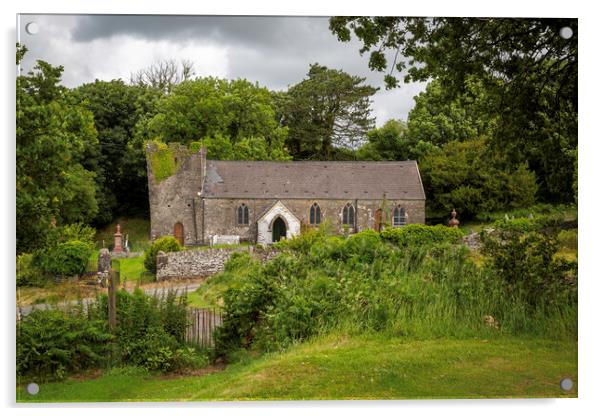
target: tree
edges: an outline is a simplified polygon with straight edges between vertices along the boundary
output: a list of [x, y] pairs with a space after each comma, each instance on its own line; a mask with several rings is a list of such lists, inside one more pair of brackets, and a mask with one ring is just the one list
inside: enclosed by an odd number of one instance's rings
[[407, 139], [407, 126], [405, 122], [398, 120], [390, 119], [382, 127], [371, 130], [367, 133], [368, 142], [357, 150], [357, 158], [361, 160], [406, 160], [413, 157], [413, 152], [410, 144]]
[[157, 89], [165, 93], [169, 93], [174, 87], [184, 81], [191, 79], [194, 75], [194, 64], [188, 60], [181, 60], [179, 63], [172, 59], [159, 61], [130, 75], [130, 82], [132, 85], [145, 86], [149, 86]]
[[[95, 196], [94, 173], [85, 169], [82, 164], [86, 149], [98, 142], [92, 114], [80, 106], [74, 105], [65, 99], [66, 89], [59, 85], [63, 67], [54, 67], [43, 61], [38, 61], [33, 70], [26, 75], [18, 76], [16, 84], [16, 216], [17, 252], [31, 251], [44, 246], [53, 223], [62, 224], [77, 222], [89, 222], [99, 212]], [[18, 47], [17, 58], [24, 56]]]
[[208, 157], [222, 159], [232, 159], [242, 155], [254, 159], [258, 157], [242, 148], [252, 148], [258, 151], [268, 159], [281, 159], [289, 157], [283, 145], [287, 134], [287, 129], [280, 126], [276, 119], [275, 105], [270, 91], [242, 79], [230, 81], [208, 77], [183, 82], [174, 88], [170, 94], [160, 99], [157, 104], [157, 114], [138, 125], [138, 141], [157, 140], [165, 142], [179, 142], [185, 144], [201, 141], [209, 148]]
[[428, 217], [447, 217], [454, 207], [463, 218], [469, 218], [480, 212], [493, 212], [533, 205], [537, 188], [536, 176], [527, 168], [526, 163], [514, 164], [488, 146], [486, 137], [463, 142], [455, 141], [447, 143], [440, 147], [433, 147], [420, 161], [421, 174], [427, 197]]
[[[577, 19], [459, 18], [338, 17], [330, 19], [330, 29], [342, 41], [350, 41], [352, 31], [363, 44], [360, 53], [370, 52], [369, 68], [388, 72], [385, 76], [386, 87], [396, 87], [399, 81], [395, 74], [402, 73], [405, 82], [437, 79], [447, 100], [452, 101], [465, 93], [468, 79], [479, 79], [487, 97], [497, 97], [487, 109], [486, 115], [499, 119], [492, 133], [492, 144], [516, 162], [527, 160], [530, 168], [536, 172], [540, 184], [541, 197], [551, 201], [573, 201], [572, 183], [577, 143]], [[560, 30], [566, 27], [572, 28], [572, 37], [560, 36]], [[393, 62], [388, 62], [385, 53], [388, 49], [395, 52]]]
[[286, 146], [296, 159], [333, 159], [338, 148], [357, 149], [366, 139], [366, 134], [374, 125], [374, 118], [370, 118], [370, 97], [378, 90], [365, 84], [365, 78], [350, 75], [340, 70], [329, 69], [316, 63], [311, 65], [306, 79], [288, 89], [287, 95], [280, 99], [281, 122], [290, 129]]
[[481, 80], [474, 78], [467, 78], [464, 92], [450, 100], [438, 80], [434, 80], [427, 85], [426, 90], [414, 97], [415, 105], [408, 115], [408, 140], [413, 143], [426, 142], [439, 146], [452, 141], [462, 141], [471, 140], [483, 136], [491, 137], [499, 117], [490, 115], [489, 110], [496, 103], [491, 103], [497, 98], [488, 96]]
[[88, 149], [84, 163], [86, 169], [96, 172], [97, 201], [100, 208], [99, 214], [95, 219], [95, 224], [105, 224], [110, 222], [116, 214], [127, 212], [131, 214], [136, 211], [143, 214], [148, 212], [148, 194], [145, 158], [141, 143], [137, 143], [134, 139], [137, 123], [141, 120], [154, 115], [156, 102], [162, 94], [158, 89], [145, 86], [137, 86], [126, 85], [122, 80], [104, 81], [97, 80], [93, 83], [85, 84], [71, 91], [69, 95], [73, 102], [84, 107], [93, 113], [95, 127], [98, 133], [98, 143], [92, 148]]

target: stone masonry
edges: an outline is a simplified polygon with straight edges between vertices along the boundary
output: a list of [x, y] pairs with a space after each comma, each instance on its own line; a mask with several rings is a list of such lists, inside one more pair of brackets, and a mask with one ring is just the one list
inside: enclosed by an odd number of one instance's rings
[[242, 251], [246, 249], [206, 249], [202, 250], [186, 250], [178, 252], [163, 253], [157, 257], [157, 280], [160, 281], [182, 278], [205, 277], [209, 276], [224, 270], [224, 265], [230, 257], [235, 251]]
[[[338, 231], [358, 232], [375, 227], [378, 212], [385, 194], [390, 214], [396, 205], [405, 209], [405, 223], [425, 224], [425, 196], [416, 161], [386, 162], [301, 162], [219, 161], [207, 160], [205, 148], [195, 153], [182, 145], [169, 144], [177, 168], [173, 175], [159, 182], [155, 178], [150, 160], [157, 146], [150, 142], [147, 146], [150, 214], [151, 212], [151, 240], [167, 235], [181, 236], [184, 245], [208, 245], [222, 237], [239, 236], [240, 241], [271, 244], [271, 210], [277, 211], [286, 223], [287, 237], [295, 235], [304, 229], [315, 227], [310, 222], [310, 208], [316, 202], [320, 208], [321, 223], [327, 223]], [[356, 220], [351, 227], [343, 225], [343, 208], [350, 203], [354, 208]], [[248, 210], [248, 224], [238, 224], [237, 209], [243, 204]], [[261, 221], [262, 217], [269, 217], [268, 228]]]
[[249, 252], [256, 259], [262, 262], [267, 262], [274, 258], [279, 252], [272, 249], [257, 249], [252, 246], [246, 247], [227, 248], [217, 249], [185, 250], [182, 251], [166, 253], [160, 251], [157, 257], [157, 281], [180, 279], [184, 278], [207, 277], [220, 272], [224, 270], [225, 264], [234, 252]]

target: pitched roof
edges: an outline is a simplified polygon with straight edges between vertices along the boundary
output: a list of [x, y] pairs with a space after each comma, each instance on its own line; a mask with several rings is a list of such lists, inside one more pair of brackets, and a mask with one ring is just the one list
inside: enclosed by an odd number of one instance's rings
[[371, 162], [365, 161], [323, 162], [311, 161], [276, 162], [270, 161], [227, 161], [207, 160], [206, 182], [203, 187], [203, 196], [209, 198], [266, 198], [339, 199], [381, 199], [385, 191], [388, 199], [426, 199], [416, 161]]

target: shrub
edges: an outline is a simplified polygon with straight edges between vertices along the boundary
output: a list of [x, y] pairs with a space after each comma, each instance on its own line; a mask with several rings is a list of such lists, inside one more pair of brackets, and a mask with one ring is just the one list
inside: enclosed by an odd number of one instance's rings
[[[176, 291], [170, 291], [162, 297], [147, 296], [141, 289], [136, 289], [132, 294], [124, 290], [117, 291], [117, 318], [118, 324], [115, 335], [118, 355], [116, 361], [121, 364], [141, 366], [150, 371], [170, 371], [182, 368], [187, 365], [199, 366], [207, 362], [207, 357], [193, 350], [191, 352], [185, 342], [185, 335], [188, 324], [186, 308], [186, 297], [178, 297]], [[108, 319], [107, 297], [103, 294], [91, 310], [91, 315], [104, 319]]]
[[405, 226], [397, 228], [392, 227], [388, 227], [381, 231], [381, 235], [383, 239], [390, 241], [402, 246], [425, 245], [431, 245], [445, 243], [454, 243], [460, 240], [463, 236], [462, 232], [459, 228], [447, 227], [440, 224], [433, 226], [418, 224], [409, 224]]
[[572, 229], [570, 230], [564, 230], [560, 231], [557, 237], [559, 243], [561, 247], [563, 247], [574, 250], [578, 250], [578, 234], [576, 229]]
[[18, 287], [23, 286], [43, 286], [46, 282], [40, 269], [34, 265], [34, 258], [33, 254], [28, 253], [24, 253], [17, 256], [16, 261], [16, 284]]
[[167, 237], [162, 237], [153, 242], [150, 247], [146, 250], [144, 260], [144, 265], [147, 270], [156, 275], [156, 261], [157, 255], [159, 251], [168, 252], [176, 252], [182, 249], [179, 243], [175, 238], [170, 236], [165, 236]]
[[17, 374], [21, 377], [35, 377], [38, 382], [48, 377], [60, 379], [70, 372], [101, 366], [105, 363], [109, 352], [109, 342], [112, 338], [107, 329], [106, 322], [97, 320], [90, 320], [80, 309], [66, 312], [58, 310], [34, 310], [17, 323], [17, 361]]
[[60, 241], [65, 242], [65, 241], [76, 240], [86, 244], [91, 248], [94, 248], [95, 244], [94, 237], [95, 239], [96, 230], [93, 228], [87, 225], [79, 223], [75, 223], [60, 227], [59, 231], [60, 235]]
[[80, 276], [85, 272], [89, 259], [93, 251], [89, 244], [78, 240], [70, 240], [56, 245], [38, 254], [36, 261], [40, 266], [41, 270], [45, 273], [53, 275], [58, 275], [62, 277], [75, 276]]
[[525, 223], [521, 221], [514, 220], [506, 223], [506, 227], [496, 229], [491, 233], [481, 232], [481, 239], [483, 243], [482, 252], [488, 256], [487, 263], [494, 273], [506, 283], [509, 294], [521, 298], [531, 307], [535, 307], [543, 302], [550, 304], [559, 304], [576, 295], [577, 263], [555, 258], [555, 254], [558, 250], [558, 243], [557, 239], [532, 229], [533, 223]]
[[[554, 337], [574, 336], [576, 332], [576, 304], [574, 270], [569, 263], [558, 261], [544, 273], [546, 279], [538, 279], [537, 267], [548, 268], [553, 248], [542, 233], [535, 239], [521, 241], [523, 254], [503, 251], [493, 255], [502, 257], [494, 267], [479, 267], [470, 259], [468, 247], [445, 241], [455, 241], [463, 234], [458, 230], [440, 226], [409, 233], [398, 240], [398, 234], [404, 229], [387, 233], [364, 232], [345, 238], [340, 236], [312, 235], [310, 248], [305, 241], [296, 241], [294, 246], [265, 264], [254, 266], [250, 272], [244, 262], [236, 261], [229, 264], [228, 274], [246, 273], [246, 279], [224, 293], [224, 324], [218, 328], [216, 346], [218, 354], [226, 354], [244, 348], [266, 351], [278, 350], [318, 334], [341, 330], [354, 332], [387, 331], [396, 335], [410, 335], [414, 337], [466, 336], [489, 335], [495, 330], [483, 323], [483, 316], [492, 315], [500, 324], [499, 331], [510, 333], [544, 334]], [[528, 284], [516, 284], [507, 280], [505, 262], [517, 261], [527, 275]], [[559, 275], [548, 282], [549, 271]], [[536, 292], [540, 284], [547, 289], [542, 293]], [[555, 301], [547, 302], [547, 294], [554, 295]], [[389, 244], [386, 239], [393, 240], [397, 244]]]

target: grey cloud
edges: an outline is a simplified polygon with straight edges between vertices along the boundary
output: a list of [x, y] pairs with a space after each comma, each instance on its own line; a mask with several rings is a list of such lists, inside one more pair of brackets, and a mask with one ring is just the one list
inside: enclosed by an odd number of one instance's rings
[[147, 39], [169, 39], [183, 41], [188, 41], [197, 39], [210, 40], [222, 44], [249, 45], [261, 45], [268, 47], [292, 46], [296, 44], [308, 44], [307, 36], [317, 35], [318, 39], [322, 34], [320, 30], [314, 30], [328, 25], [328, 18], [324, 17], [309, 18], [305, 17], [219, 16], [206, 16], [106, 15], [88, 15], [80, 18], [72, 33], [73, 40], [77, 42], [86, 42], [118, 35], [127, 35]]
[[[146, 65], [157, 51], [135, 49], [135, 41], [158, 42], [168, 42], [174, 49], [166, 48], [158, 58], [167, 59], [177, 56], [175, 49], [189, 45], [210, 46], [226, 52], [226, 78], [245, 78], [273, 89], [282, 90], [304, 78], [311, 63], [317, 62], [330, 68], [341, 69], [351, 74], [365, 77], [368, 84], [382, 89], [375, 95], [373, 107], [379, 126], [389, 118], [406, 118], [408, 112], [413, 106], [413, 96], [424, 88], [424, 84], [410, 84], [393, 91], [384, 91], [383, 74], [368, 70], [368, 57], [359, 55], [360, 43], [356, 40], [342, 44], [328, 31], [328, 17], [197, 16], [59, 15], [30, 16], [26, 18], [40, 21], [40, 34], [28, 37], [20, 30], [31, 52], [27, 56], [23, 66], [30, 69], [35, 59], [44, 59], [56, 65], [61, 64], [65, 66], [64, 80], [66, 85], [73, 86], [99, 79], [123, 77]], [[107, 55], [103, 55], [103, 62], [95, 61], [101, 53], [85, 55], [80, 51], [91, 51], [101, 45], [117, 45], [121, 48], [133, 48], [127, 63], [119, 65], [107, 65]], [[188, 57], [199, 64], [212, 57], [198, 55]], [[169, 56], [170, 50], [174, 50], [174, 56]]]

